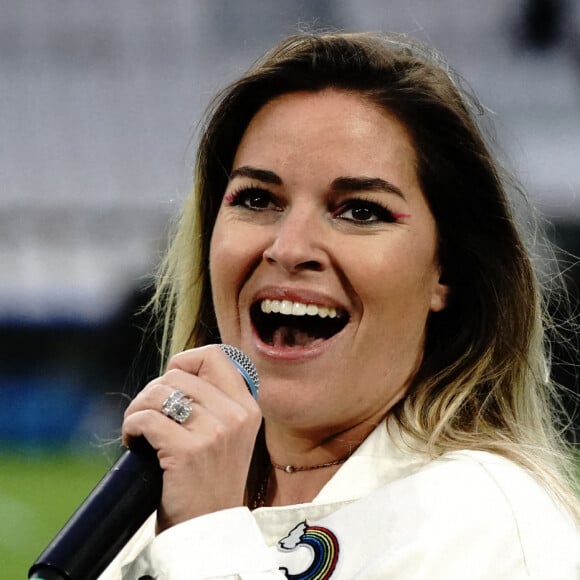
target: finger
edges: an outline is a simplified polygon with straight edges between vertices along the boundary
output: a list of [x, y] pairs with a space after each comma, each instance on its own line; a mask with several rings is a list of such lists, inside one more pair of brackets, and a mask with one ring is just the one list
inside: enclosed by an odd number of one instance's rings
[[245, 380], [231, 361], [218, 345], [209, 345], [204, 347], [188, 350], [173, 356], [168, 365], [168, 370], [179, 369], [196, 376], [214, 385], [233, 398], [247, 405], [253, 398], [247, 387]]
[[[259, 425], [259, 421], [251, 412], [232, 401], [218, 416], [199, 405], [192, 403], [192, 415], [185, 424], [178, 423], [169, 417], [153, 409], [144, 409], [133, 413], [124, 421], [122, 431], [123, 443], [129, 447], [134, 439], [144, 437], [158, 453], [160, 461], [169, 457], [187, 456], [192, 457], [205, 448], [209, 448], [223, 445], [227, 439], [240, 442], [244, 437], [243, 433], [247, 431], [249, 425]], [[258, 427], [249, 429], [251, 440], [255, 435]]]
[[[206, 433], [218, 433], [215, 420], [208, 412], [193, 412], [192, 423], [197, 425], [196, 434], [192, 432], [166, 415], [151, 409], [145, 409], [132, 414], [124, 421], [122, 429], [122, 441], [130, 449], [133, 440], [143, 437], [157, 451], [159, 460], [175, 457], [193, 455], [198, 449], [203, 447], [207, 438]], [[163, 470], [167, 466], [161, 465]]]
[[205, 408], [221, 414], [232, 404], [241, 405], [240, 401], [235, 400], [222, 390], [196, 376], [175, 368], [170, 370], [164, 375], [153, 381], [130, 403], [125, 412], [125, 417], [148, 408], [162, 412], [166, 401], [177, 391], [183, 392], [184, 396]]
[[143, 436], [155, 450], [159, 450], [175, 444], [174, 442], [179, 440], [179, 438], [189, 433], [182, 426], [169, 417], [158, 411], [153, 409], [142, 409], [131, 414], [124, 421], [122, 427], [122, 442], [126, 447], [131, 448], [132, 441]]
[[162, 404], [175, 390], [179, 389], [179, 387], [171, 384], [164, 375], [155, 379], [146, 385], [129, 404], [126, 409], [124, 414], [124, 418], [136, 412], [148, 409], [154, 409], [161, 410]]
[[[233, 430], [239, 428], [248, 423], [260, 422], [261, 415], [257, 406], [246, 406], [237, 401], [219, 389], [196, 376], [187, 373], [179, 369], [172, 369], [162, 377], [152, 382], [130, 405], [125, 414], [125, 420], [135, 415], [139, 415], [145, 411], [161, 414], [177, 422], [184, 428], [203, 437], [206, 429], [213, 430], [219, 429], [221, 425], [227, 425]], [[178, 402], [186, 406], [183, 410], [184, 419], [179, 419], [165, 404], [177, 394]], [[128, 443], [132, 437], [143, 435], [148, 439], [147, 422], [139, 426], [140, 430], [128, 432], [124, 440]], [[150, 415], [146, 414], [146, 418], [150, 419]], [[161, 421], [160, 426], [165, 423]]]

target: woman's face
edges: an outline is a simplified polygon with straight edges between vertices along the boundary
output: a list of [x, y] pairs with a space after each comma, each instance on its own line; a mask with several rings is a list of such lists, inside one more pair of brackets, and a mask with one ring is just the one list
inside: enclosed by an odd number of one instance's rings
[[436, 252], [436, 225], [417, 181], [415, 151], [405, 128], [397, 119], [355, 93], [328, 89], [317, 93], [301, 92], [280, 96], [264, 106], [251, 121], [237, 149], [231, 175], [216, 222], [211, 244], [210, 265], [214, 304], [222, 340], [242, 348], [256, 364], [261, 378], [260, 405], [266, 419], [301, 429], [332, 431], [376, 424], [405, 392], [422, 358], [427, 316], [445, 307], [446, 287], [441, 284]]

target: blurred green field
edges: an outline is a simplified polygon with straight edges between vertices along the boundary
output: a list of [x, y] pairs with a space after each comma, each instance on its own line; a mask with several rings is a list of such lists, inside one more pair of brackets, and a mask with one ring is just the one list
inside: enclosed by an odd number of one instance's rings
[[19, 580], [27, 577], [28, 568], [103, 475], [112, 462], [102, 452], [80, 453], [55, 452], [39, 454], [0, 452], [0, 577], [4, 580]]

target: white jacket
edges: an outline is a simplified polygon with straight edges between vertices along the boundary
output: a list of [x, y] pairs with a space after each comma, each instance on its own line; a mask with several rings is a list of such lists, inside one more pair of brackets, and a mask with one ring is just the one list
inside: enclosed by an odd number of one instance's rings
[[525, 470], [503, 458], [486, 452], [466, 451], [450, 453], [434, 461], [394, 443], [383, 424], [375, 430], [326, 485], [312, 503], [292, 506], [259, 508], [253, 512], [243, 506], [202, 516], [175, 526], [154, 537], [154, 516], [146, 523], [103, 574], [99, 580], [154, 578], [160, 580], [183, 580], [229, 578], [247, 580], [292, 579], [463, 580], [580, 580], [580, 532], [566, 512], [555, 504], [545, 489]]

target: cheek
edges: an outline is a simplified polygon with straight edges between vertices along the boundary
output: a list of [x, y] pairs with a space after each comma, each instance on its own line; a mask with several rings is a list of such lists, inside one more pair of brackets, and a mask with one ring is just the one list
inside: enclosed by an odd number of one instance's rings
[[239, 227], [235, 222], [224, 220], [218, 217], [211, 240], [209, 261], [211, 286], [217, 315], [219, 320], [219, 310], [226, 305], [235, 305], [239, 291], [251, 271], [253, 263], [259, 253], [255, 243], [255, 236], [248, 236], [243, 227]]
[[427, 273], [425, 266], [415, 268], [409, 259], [391, 259], [380, 263], [375, 259], [373, 268], [360, 269], [360, 286], [357, 292], [363, 307], [363, 315], [358, 340], [363, 353], [371, 361], [366, 367], [373, 370], [370, 375], [379, 374], [387, 379], [389, 385], [407, 385], [410, 377], [415, 373], [422, 358], [425, 338], [426, 325], [430, 308], [430, 297], [429, 286], [431, 278]]
[[415, 322], [419, 326], [423, 324], [430, 309], [433, 288], [438, 279], [438, 272], [434, 264], [431, 248], [412, 247], [406, 244], [394, 246], [381, 252], [367, 253], [365, 260], [353, 261], [353, 273], [351, 280], [362, 302], [365, 309], [370, 309], [381, 319], [392, 317], [397, 325]]
[[231, 223], [219, 215], [212, 234], [210, 246], [210, 271], [212, 280], [227, 277], [232, 274], [231, 269], [239, 262], [239, 258], [238, 254], [242, 253], [236, 232], [235, 224]]
[[224, 312], [227, 308], [227, 297], [234, 297], [233, 286], [235, 279], [235, 267], [236, 261], [229, 247], [231, 244], [228, 236], [224, 235], [225, 229], [218, 219], [215, 226], [210, 245], [209, 265], [210, 277], [214, 307], [219, 324], [224, 315]]

